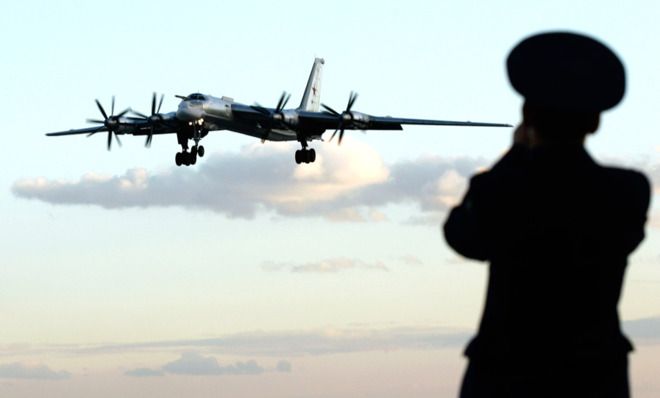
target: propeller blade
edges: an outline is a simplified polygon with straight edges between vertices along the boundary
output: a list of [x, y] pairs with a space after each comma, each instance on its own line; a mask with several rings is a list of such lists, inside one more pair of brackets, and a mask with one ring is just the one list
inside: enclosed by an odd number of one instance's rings
[[113, 94], [112, 98], [111, 111], [111, 116], [115, 115], [114, 114], [115, 102], [115, 97]]
[[[138, 116], [143, 119], [148, 119], [148, 116], [145, 115], [137, 111], [131, 110], [132, 113]], [[129, 117], [129, 119], [134, 119], [130, 117]]]
[[95, 119], [87, 119], [86, 121], [89, 123], [96, 123], [103, 124], [106, 122], [101, 120]]
[[156, 112], [156, 99], [157, 95], [156, 92], [153, 92], [152, 98], [151, 109], [151, 115], [153, 116]]
[[338, 131], [337, 128], [333, 133], [329, 140], [329, 142], [332, 142], [333, 138], [334, 138]]
[[100, 103], [98, 99], [95, 100], [95, 101], [97, 105], [105, 120], [109, 119], [104, 109]]
[[149, 148], [151, 146], [151, 142], [153, 137], [154, 130], [153, 125], [150, 130], [150, 134], [147, 137], [145, 143], [145, 147]]
[[162, 94], [158, 105], [156, 113], [160, 113], [160, 111], [164, 98], [164, 94]]
[[132, 110], [129, 108], [126, 109], [114, 117], [119, 118], [123, 116], [130, 111]]
[[359, 95], [355, 92], [351, 92], [349, 99], [348, 105], [347, 107], [347, 111], [350, 111], [358, 96]]
[[342, 128], [340, 132], [338, 141], [338, 145], [341, 145], [342, 139], [343, 141], [344, 131], [346, 131]]
[[286, 92], [283, 92], [280, 97], [277, 104], [276, 109], [278, 111], [280, 111], [286, 95]]
[[339, 116], [340, 114], [332, 108], [324, 104], [321, 104], [322, 107], [326, 110], [332, 114], [336, 116]]
[[291, 94], [287, 94], [287, 95], [280, 109], [281, 110], [285, 107], [289, 100], [291, 96]]
[[115, 132], [114, 136], [117, 141], [117, 142], [121, 148], [122, 144], [120, 140], [119, 137]]
[[107, 150], [109, 151], [111, 150], [112, 140], [112, 132], [110, 131], [108, 131], [107, 140]]

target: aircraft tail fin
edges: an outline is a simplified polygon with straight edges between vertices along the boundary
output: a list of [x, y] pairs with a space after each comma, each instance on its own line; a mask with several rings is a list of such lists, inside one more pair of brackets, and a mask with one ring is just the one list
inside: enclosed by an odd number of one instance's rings
[[299, 109], [307, 111], [311, 111], [318, 112], [320, 108], [320, 100], [321, 78], [322, 67], [324, 64], [324, 59], [320, 58], [315, 58], [314, 62], [305, 90]]

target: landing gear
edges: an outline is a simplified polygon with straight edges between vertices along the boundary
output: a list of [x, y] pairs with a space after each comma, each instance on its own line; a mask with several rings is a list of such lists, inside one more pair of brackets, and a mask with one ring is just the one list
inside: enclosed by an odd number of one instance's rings
[[199, 146], [195, 145], [191, 148], [191, 153], [195, 155], [196, 156], [203, 157], [205, 152], [205, 150], [203, 146]]
[[310, 149], [304, 148], [301, 150], [297, 150], [295, 154], [295, 160], [297, 164], [304, 163], [312, 163], [314, 162], [316, 158], [316, 154], [314, 149]]
[[175, 162], [177, 166], [185, 165], [186, 166], [192, 165], [196, 164], [197, 158], [197, 154], [194, 149], [194, 147], [193, 146], [193, 150], [190, 152], [185, 151], [176, 153], [175, 158]]
[[316, 154], [314, 149], [307, 149], [308, 145], [306, 137], [298, 136], [298, 140], [302, 146], [302, 150], [297, 150], [295, 154], [295, 160], [297, 164], [304, 163], [313, 163], [316, 159]]
[[204, 146], [198, 145], [203, 135], [200, 127], [202, 123], [200, 119], [193, 127], [193, 133], [192, 137], [194, 144], [189, 152], [188, 141], [192, 138], [184, 132], [177, 135], [178, 142], [181, 147], [181, 152], [176, 153], [175, 158], [175, 164], [179, 166], [183, 165], [188, 166], [196, 164], [197, 156], [203, 157], [205, 153]]

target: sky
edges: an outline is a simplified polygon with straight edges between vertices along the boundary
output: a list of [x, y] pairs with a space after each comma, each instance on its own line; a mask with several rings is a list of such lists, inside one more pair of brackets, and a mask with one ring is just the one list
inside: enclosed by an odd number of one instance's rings
[[[296, 165], [293, 158], [298, 144], [266, 142], [231, 132], [213, 132], [202, 141], [208, 154], [194, 166], [176, 168], [173, 156], [179, 149], [174, 136], [157, 136], [148, 150], [142, 138], [126, 136], [108, 153], [103, 135], [48, 138], [43, 133], [87, 126], [85, 118], [99, 118], [94, 98], [108, 107], [115, 94], [118, 111], [129, 106], [147, 113], [153, 92], [165, 94], [164, 111], [176, 110], [176, 95], [194, 92], [233, 97], [238, 102], [274, 106], [282, 91], [292, 92], [291, 104], [299, 103], [314, 57], [325, 58], [321, 101], [337, 109], [344, 106], [352, 89], [360, 94], [354, 109], [368, 114], [518, 124], [522, 100], [508, 85], [504, 64], [507, 54], [519, 40], [536, 32], [561, 29], [585, 33], [603, 40], [624, 60], [629, 84], [622, 104], [603, 114], [600, 131], [587, 142], [588, 151], [601, 162], [644, 170], [659, 193], [660, 181], [658, 125], [660, 5], [653, 1], [482, 1], [330, 2], [86, 2], [7, 1], [0, 6], [0, 105], [6, 149], [0, 160], [0, 396], [5, 397], [256, 397], [455, 397], [466, 362], [461, 351], [474, 332], [481, 313], [488, 266], [460, 258], [446, 246], [440, 228], [449, 208], [463, 197], [469, 176], [492, 165], [511, 144], [512, 129], [407, 126], [403, 132], [348, 132], [342, 145], [314, 141], [318, 157], [315, 164]], [[660, 364], [660, 211], [656, 200], [650, 208], [646, 240], [630, 259], [620, 310], [625, 329], [637, 347], [631, 359], [631, 383], [635, 397], [656, 397], [660, 387], [656, 374]]]

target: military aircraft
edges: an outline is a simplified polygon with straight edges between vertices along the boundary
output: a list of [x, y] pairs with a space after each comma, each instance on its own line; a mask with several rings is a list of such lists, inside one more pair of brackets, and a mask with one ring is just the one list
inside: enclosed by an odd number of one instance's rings
[[[151, 113], [146, 115], [129, 108], [115, 115], [115, 100], [113, 96], [110, 116], [97, 99], [96, 104], [104, 119], [87, 119], [98, 126], [51, 133], [46, 136], [59, 136], [85, 134], [89, 136], [102, 132], [107, 132], [107, 149], [111, 150], [113, 135], [120, 146], [119, 135], [127, 134], [146, 137], [145, 146], [149, 148], [154, 135], [175, 134], [182, 151], [176, 153], [175, 162], [177, 166], [195, 164], [198, 156], [203, 157], [206, 150], [198, 143], [211, 131], [228, 130], [255, 137], [264, 141], [298, 141], [303, 148], [295, 153], [296, 164], [314, 162], [316, 158], [315, 150], [308, 147], [308, 142], [322, 139], [322, 134], [327, 130], [333, 130], [330, 142], [337, 134], [340, 145], [346, 130], [402, 130], [402, 125], [472, 126], [483, 127], [512, 127], [508, 124], [449, 121], [374, 116], [352, 110], [357, 98], [357, 93], [351, 92], [345, 110], [340, 112], [320, 102], [321, 73], [325, 60], [316, 57], [299, 108], [285, 109], [291, 95], [283, 92], [274, 108], [264, 107], [258, 104], [252, 105], [241, 104], [228, 97], [217, 98], [210, 95], [195, 93], [186, 96], [176, 95], [181, 101], [176, 112], [160, 113], [164, 95], [158, 100], [155, 92], [152, 97]], [[191, 149], [188, 144], [191, 139], [194, 143]]]

